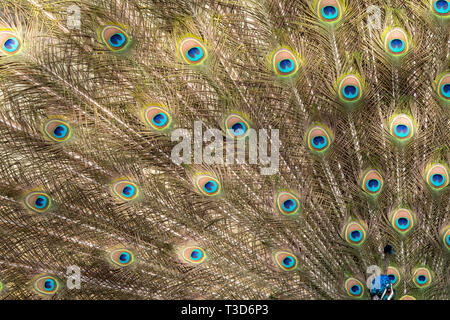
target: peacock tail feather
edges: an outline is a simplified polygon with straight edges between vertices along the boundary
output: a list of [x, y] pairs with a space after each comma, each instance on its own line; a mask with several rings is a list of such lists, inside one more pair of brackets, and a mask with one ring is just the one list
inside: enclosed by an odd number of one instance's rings
[[[45, 0], [1, 0], [0, 23], [0, 299], [369, 299], [373, 270], [382, 269], [397, 290], [396, 299], [449, 299], [449, 281], [450, 49], [450, 1], [270, 0]], [[394, 249], [388, 261], [382, 250], [387, 244]], [[74, 273], [80, 275], [78, 287], [71, 280]]]

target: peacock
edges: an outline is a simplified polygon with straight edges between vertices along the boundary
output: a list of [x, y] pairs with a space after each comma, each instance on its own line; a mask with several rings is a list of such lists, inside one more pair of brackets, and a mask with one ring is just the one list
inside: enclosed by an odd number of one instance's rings
[[357, 299], [400, 300], [449, 300], [450, 204], [449, 198], [450, 130], [450, 0], [86, 0], [0, 0], [0, 299], [13, 300], [344, 300]]

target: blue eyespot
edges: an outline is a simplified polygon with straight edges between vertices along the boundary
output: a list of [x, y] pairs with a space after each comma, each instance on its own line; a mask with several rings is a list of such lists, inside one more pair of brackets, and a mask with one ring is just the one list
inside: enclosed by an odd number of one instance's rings
[[199, 260], [203, 257], [203, 253], [199, 250], [198, 249], [194, 249], [194, 251], [193, 249], [190, 256], [193, 261], [197, 261]]
[[229, 136], [230, 136], [237, 139], [245, 138], [248, 133], [250, 127], [246, 119], [240, 115], [238, 114], [232, 113], [228, 115], [227, 115], [225, 119], [224, 120], [224, 128]]
[[402, 138], [408, 136], [410, 133], [410, 128], [406, 125], [400, 124], [396, 126], [395, 125], [395, 130], [398, 137]]
[[203, 63], [207, 58], [208, 53], [206, 48], [204, 44], [199, 40], [195, 38], [190, 37], [186, 37], [179, 42], [178, 47], [179, 52], [185, 63], [192, 65], [197, 65]]
[[371, 179], [367, 181], [366, 185], [367, 189], [371, 192], [375, 192], [380, 189], [380, 185], [379, 181], [374, 179]]
[[293, 60], [289, 59], [283, 59], [278, 62], [278, 70], [279, 70], [284, 73], [288, 73], [295, 69], [295, 64]]
[[361, 292], [361, 287], [358, 285], [353, 285], [350, 290], [351, 290], [351, 293], [355, 295], [359, 295]]
[[215, 181], [209, 180], [203, 187], [204, 191], [207, 193], [213, 193], [217, 191], [218, 187], [217, 183]]
[[359, 242], [362, 238], [362, 233], [360, 231], [356, 230], [350, 233], [350, 239], [355, 242]]
[[445, 85], [441, 86], [441, 91], [443, 95], [447, 98], [450, 98], [450, 84], [443, 84]]
[[353, 99], [358, 96], [359, 91], [357, 87], [353, 85], [348, 85], [343, 88], [343, 94], [345, 98], [349, 99]]
[[179, 253], [184, 261], [195, 264], [199, 264], [204, 262], [207, 257], [207, 256], [205, 252], [201, 247], [193, 246], [187, 246], [189, 247], [182, 248], [179, 252]]
[[66, 136], [68, 131], [68, 130], [67, 126], [61, 124], [54, 129], [53, 134], [56, 138], [62, 138]]
[[157, 105], [150, 105], [146, 107], [142, 110], [142, 114], [144, 122], [150, 126], [154, 130], [161, 132], [171, 127], [172, 117], [170, 113], [162, 106]]
[[109, 41], [110, 45], [116, 48], [120, 47], [125, 43], [126, 39], [126, 37], [121, 33], [115, 33], [110, 37], [108, 41]]
[[275, 252], [273, 257], [274, 257], [276, 263], [282, 270], [287, 271], [291, 271], [297, 268], [298, 262], [297, 257], [292, 254], [288, 252], [282, 251], [277, 251], [279, 252]]
[[[277, 193], [275, 201], [277, 211], [283, 215], [288, 216], [296, 216], [301, 210], [301, 205], [300, 201], [296, 195], [290, 192], [286, 191], [282, 191]], [[281, 260], [279, 260], [280, 262], [281, 264]]]
[[284, 48], [281, 48], [275, 52], [272, 57], [272, 61], [271, 62], [273, 70], [277, 76], [281, 76], [284, 77], [288, 76], [292, 76], [298, 71], [299, 65], [295, 53], [288, 49]]
[[404, 50], [405, 46], [405, 44], [403, 40], [399, 39], [391, 39], [393, 40], [389, 41], [389, 48], [392, 52], [397, 53], [401, 52]]
[[315, 153], [324, 153], [330, 148], [333, 138], [332, 132], [324, 126], [320, 125], [314, 125], [316, 126], [311, 126], [308, 130], [306, 134], [306, 140], [309, 150]]
[[288, 199], [282, 203], [282, 207], [286, 212], [290, 212], [294, 211], [297, 207], [297, 204], [295, 200], [293, 199]]
[[312, 144], [314, 148], [319, 149], [319, 150], [324, 148], [327, 144], [327, 138], [324, 136], [316, 136], [312, 138]]
[[48, 200], [46, 197], [42, 196], [38, 196], [35, 201], [35, 204], [36, 208], [41, 209], [45, 208], [47, 206]]
[[287, 268], [291, 268], [293, 265], [294, 267], [295, 261], [292, 257], [288, 256], [286, 257], [282, 260], [282, 265]]
[[168, 120], [167, 116], [163, 113], [158, 113], [152, 118], [152, 122], [155, 126], [160, 127], [164, 126], [167, 122]]
[[187, 56], [189, 60], [194, 62], [200, 60], [203, 56], [204, 54], [202, 48], [201, 48], [197, 46], [190, 48], [187, 52]]
[[231, 130], [234, 135], [239, 136], [243, 135], [248, 130], [243, 122], [237, 122], [231, 126]]
[[126, 31], [121, 27], [117, 25], [103, 25], [99, 31], [99, 35], [102, 41], [106, 46], [110, 50], [114, 52], [119, 52], [126, 49], [130, 45], [131, 41], [130, 42], [130, 37]]
[[449, 182], [449, 175], [448, 168], [445, 166], [441, 164], [434, 164], [432, 165], [427, 167], [425, 174], [426, 174], [426, 181], [431, 188], [437, 190], [441, 189], [441, 190], [448, 186]]
[[210, 197], [216, 196], [220, 194], [221, 192], [221, 182], [215, 177], [211, 175], [204, 173], [206, 174], [199, 173], [194, 176], [194, 183], [197, 188], [197, 191], [201, 192], [204, 195]]
[[131, 258], [130, 254], [126, 252], [122, 252], [119, 257], [119, 261], [124, 264], [129, 262]]
[[438, 187], [444, 184], [445, 180], [443, 175], [439, 174], [435, 174], [431, 176], [431, 181], [434, 186]]
[[410, 224], [410, 223], [409, 219], [403, 217], [396, 219], [396, 224], [398, 228], [404, 230], [408, 228]]
[[409, 37], [407, 33], [401, 28], [393, 28], [387, 31], [383, 39], [384, 43], [384, 48], [387, 53], [392, 56], [396, 57], [400, 57], [404, 54], [409, 50]]
[[360, 298], [363, 296], [364, 288], [361, 282], [355, 278], [348, 278], [345, 282], [345, 289], [347, 293], [350, 297], [356, 298]]
[[[139, 186], [138, 186], [133, 182], [129, 180], [123, 179], [116, 181], [112, 183], [111, 188], [112, 195], [118, 199], [116, 200], [130, 202], [128, 201], [135, 200], [139, 195]], [[117, 257], [116, 261], [119, 258]]]
[[321, 12], [323, 17], [327, 19], [335, 19], [338, 15], [338, 10], [336, 7], [332, 6], [326, 6], [322, 8]]
[[4, 42], [3, 49], [8, 52], [15, 52], [18, 48], [20, 44], [18, 40], [12, 37], [11, 37]]
[[44, 289], [47, 291], [52, 291], [55, 287], [55, 281], [50, 279], [46, 279], [48, 280], [45, 280], [44, 285]]
[[424, 275], [419, 275], [416, 279], [419, 284], [425, 284], [427, 281], [427, 277]]
[[129, 184], [125, 186], [122, 191], [122, 196], [124, 196], [126, 198], [133, 197], [136, 191], [135, 187]]
[[434, 3], [434, 8], [438, 13], [445, 14], [449, 12], [450, 8], [448, 1], [444, 0], [439, 0]]
[[109, 258], [112, 263], [120, 267], [125, 267], [131, 265], [134, 261], [134, 253], [127, 249], [123, 248], [121, 249], [116, 249], [110, 252], [110, 254]]
[[446, 240], [447, 244], [450, 245], [450, 235], [447, 235]]
[[391, 282], [391, 283], [395, 284], [397, 280], [397, 276], [393, 274], [389, 274], [388, 277]]
[[46, 212], [50, 209], [52, 200], [51, 199], [49, 195], [43, 192], [37, 191], [34, 191], [27, 193], [24, 197], [23, 201], [25, 206], [30, 210], [33, 212], [37, 213], [42, 214]]
[[70, 124], [60, 119], [50, 118], [45, 121], [42, 126], [42, 130], [44, 134], [45, 138], [47, 138], [53, 142], [64, 142], [71, 138], [71, 133], [72, 129]]

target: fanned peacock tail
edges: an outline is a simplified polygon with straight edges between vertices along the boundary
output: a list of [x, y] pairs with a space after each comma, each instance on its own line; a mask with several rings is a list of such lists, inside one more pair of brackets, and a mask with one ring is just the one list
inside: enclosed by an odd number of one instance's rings
[[[378, 270], [388, 275], [396, 291], [396, 299], [448, 299], [450, 230], [449, 209], [450, 1], [266, 0], [85, 0], [75, 1], [1, 0], [0, 29], [0, 299], [370, 299], [371, 280]], [[68, 281], [74, 269], [82, 277], [78, 287]], [[184, 158], [173, 159], [184, 150]], [[259, 148], [264, 139], [268, 149]]]

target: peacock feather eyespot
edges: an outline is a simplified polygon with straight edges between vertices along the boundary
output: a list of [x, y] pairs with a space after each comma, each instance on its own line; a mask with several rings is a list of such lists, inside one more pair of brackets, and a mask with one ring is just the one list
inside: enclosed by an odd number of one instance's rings
[[442, 228], [440, 233], [441, 235], [444, 246], [448, 249], [446, 250], [450, 250], [450, 225], [448, 225], [443, 228]]
[[192, 264], [200, 264], [204, 262], [206, 258], [206, 254], [204, 250], [201, 248], [197, 246], [189, 246], [182, 249], [180, 255], [181, 253], [181, 258], [185, 261]]
[[385, 51], [392, 56], [396, 57], [400, 57], [407, 53], [409, 49], [409, 45], [410, 45], [408, 36], [402, 28], [397, 27], [386, 31], [383, 38]]
[[42, 130], [46, 139], [55, 142], [64, 142], [70, 139], [72, 134], [72, 129], [69, 123], [60, 119], [48, 119], [43, 123]]
[[399, 270], [396, 268], [391, 266], [387, 268], [386, 274], [389, 278], [394, 288], [398, 285], [401, 280], [401, 278]]
[[12, 29], [0, 29], [0, 49], [3, 54], [7, 56], [12, 56], [18, 54], [21, 50], [23, 46], [22, 45], [22, 41], [18, 35], [14, 33]]
[[131, 265], [134, 261], [134, 255], [130, 250], [122, 248], [118, 249], [112, 250], [109, 257], [112, 263], [113, 263], [118, 266], [123, 267]]
[[55, 277], [48, 275], [41, 275], [43, 276], [38, 276], [33, 282], [33, 288], [37, 293], [45, 295], [53, 295], [58, 291], [60, 286], [59, 282]]
[[433, 164], [428, 166], [425, 171], [426, 181], [428, 185], [432, 190], [436, 191], [440, 191], [447, 187], [449, 183], [449, 176], [448, 169], [447, 167], [443, 165], [438, 163], [439, 164]]
[[24, 204], [27, 208], [33, 212], [41, 214], [45, 213], [50, 209], [52, 201], [49, 195], [43, 192], [37, 191], [33, 191], [28, 193], [24, 196]]
[[450, 15], [450, 1], [446, 0], [430, 0], [430, 8], [433, 13], [438, 16], [442, 18], [448, 18]]
[[100, 29], [99, 34], [100, 38], [109, 50], [115, 52], [119, 52], [123, 51], [128, 48], [131, 42], [130, 37], [127, 32], [124, 28], [117, 25], [105, 25]]
[[345, 281], [345, 288], [347, 293], [350, 297], [357, 298], [362, 298], [364, 294], [364, 287], [362, 283], [357, 279], [353, 278], [350, 278]]
[[221, 192], [221, 184], [218, 179], [217, 179], [211, 175], [207, 174], [198, 174], [194, 176], [194, 182], [196, 187], [201, 193], [202, 194], [209, 197], [213, 197], [219, 195]]
[[349, 223], [345, 225], [342, 232], [344, 237], [345, 241], [351, 245], [356, 246], [361, 246], [366, 240], [366, 226], [364, 226], [362, 222], [352, 221], [349, 222]]
[[339, 81], [338, 79], [337, 92], [340, 100], [345, 103], [354, 103], [358, 102], [361, 98], [363, 94], [363, 87], [361, 78], [357, 75], [353, 74], [349, 74], [342, 77]]
[[389, 218], [391, 224], [396, 231], [403, 235], [404, 235], [410, 231], [414, 226], [416, 221], [416, 217], [412, 211], [404, 208], [400, 208], [390, 213]]
[[277, 76], [283, 77], [287, 77], [294, 76], [297, 72], [299, 68], [299, 60], [294, 52], [290, 50], [285, 48], [281, 48], [273, 53], [272, 58], [272, 66], [273, 70]]
[[450, 103], [450, 73], [446, 73], [442, 74], [438, 77], [436, 82], [437, 84], [436, 88], [438, 96], [444, 101], [448, 103]]
[[392, 117], [389, 124], [391, 137], [392, 136], [396, 141], [401, 142], [405, 142], [409, 140], [414, 136], [415, 132], [415, 123], [413, 119], [409, 116], [405, 114], [399, 114]]
[[170, 129], [172, 125], [172, 116], [162, 105], [154, 104], [145, 107], [142, 112], [142, 116], [145, 123], [153, 129], [157, 131], [164, 131]]
[[399, 300], [416, 300], [416, 298], [410, 295], [406, 295], [402, 296]]
[[111, 185], [111, 189], [112, 193], [117, 199], [128, 202], [129, 201], [135, 200], [139, 195], [139, 187], [133, 182], [129, 180], [122, 179], [117, 181], [116, 181]]
[[181, 56], [186, 63], [190, 65], [198, 65], [203, 63], [206, 59], [208, 54], [206, 48], [203, 43], [199, 40], [193, 37], [186, 37], [181, 40], [178, 44], [178, 49]]
[[276, 201], [275, 201], [278, 212], [285, 216], [294, 216], [298, 215], [301, 210], [301, 205], [298, 197], [292, 193], [286, 191], [282, 191], [277, 193], [276, 197]]
[[285, 251], [278, 251], [273, 254], [274, 261], [275, 261], [277, 266], [283, 270], [286, 271], [290, 271], [295, 270], [298, 266], [298, 260], [296, 256], [289, 252]]
[[319, 153], [323, 153], [328, 150], [332, 142], [332, 135], [329, 129], [322, 125], [314, 125], [309, 128], [306, 135], [306, 139], [308, 147], [312, 152]]
[[238, 114], [234, 113], [233, 113], [226, 116], [224, 121], [224, 125], [226, 129], [226, 133], [230, 136], [237, 139], [242, 139], [248, 136], [250, 127], [248, 121], [242, 116]]
[[315, 5], [316, 11], [320, 21], [328, 24], [332, 24], [338, 22], [342, 18], [343, 14], [343, 7], [340, 0], [317, 0]]
[[365, 193], [369, 195], [374, 197], [379, 195], [382, 191], [384, 182], [382, 177], [380, 173], [378, 171], [374, 169], [370, 169], [365, 172], [362, 176], [360, 183], [361, 187]]
[[423, 268], [416, 268], [413, 273], [413, 281], [415, 285], [419, 288], [424, 288], [429, 287], [432, 281], [432, 276], [431, 271], [426, 268], [422, 267]]

